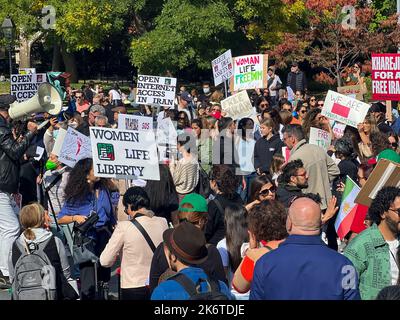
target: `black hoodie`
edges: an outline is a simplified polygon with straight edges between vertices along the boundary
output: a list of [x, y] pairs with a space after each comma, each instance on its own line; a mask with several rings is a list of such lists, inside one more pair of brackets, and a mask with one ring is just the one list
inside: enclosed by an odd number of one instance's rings
[[278, 154], [282, 154], [282, 147], [284, 147], [284, 143], [281, 140], [279, 134], [275, 134], [268, 140], [264, 138], [260, 138], [255, 144], [254, 157], [254, 165], [256, 169], [260, 169], [261, 172], [269, 173], [270, 168], [272, 161], [273, 155]]

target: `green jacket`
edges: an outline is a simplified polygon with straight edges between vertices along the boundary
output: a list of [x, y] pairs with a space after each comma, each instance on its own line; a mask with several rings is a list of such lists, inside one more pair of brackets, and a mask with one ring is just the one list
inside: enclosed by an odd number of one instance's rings
[[375, 300], [380, 290], [387, 286], [391, 286], [390, 254], [388, 245], [384, 239], [376, 224], [373, 224], [372, 226], [361, 233], [352, 240], [346, 248], [343, 254], [350, 259], [354, 265], [359, 275], [359, 291], [363, 300]]

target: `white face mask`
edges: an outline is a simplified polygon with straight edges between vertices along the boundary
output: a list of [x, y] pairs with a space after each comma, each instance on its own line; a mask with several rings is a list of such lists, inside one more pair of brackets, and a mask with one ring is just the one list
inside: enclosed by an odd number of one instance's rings
[[204, 89], [203, 87], [203, 91], [206, 95], [207, 94], [210, 92], [210, 88], [206, 87]]
[[78, 123], [74, 121], [75, 122], [71, 122], [68, 124], [71, 128], [76, 129], [78, 127]]

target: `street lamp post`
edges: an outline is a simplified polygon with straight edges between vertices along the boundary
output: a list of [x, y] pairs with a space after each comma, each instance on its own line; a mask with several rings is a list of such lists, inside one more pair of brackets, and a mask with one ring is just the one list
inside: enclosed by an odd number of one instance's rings
[[9, 60], [9, 65], [10, 79], [11, 81], [12, 69], [12, 46], [13, 36], [14, 26], [12, 20], [9, 18], [5, 18], [5, 19], [2, 24], [1, 28], [3, 32], [4, 36], [8, 42]]

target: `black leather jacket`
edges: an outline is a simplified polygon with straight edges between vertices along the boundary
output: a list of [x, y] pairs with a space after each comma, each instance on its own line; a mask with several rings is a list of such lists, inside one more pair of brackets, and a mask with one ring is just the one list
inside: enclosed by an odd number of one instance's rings
[[19, 180], [20, 160], [29, 146], [31, 141], [34, 136], [34, 133], [28, 132], [19, 144], [15, 139], [14, 139], [9, 125], [5, 119], [0, 115], [0, 192], [15, 193], [18, 191]]

